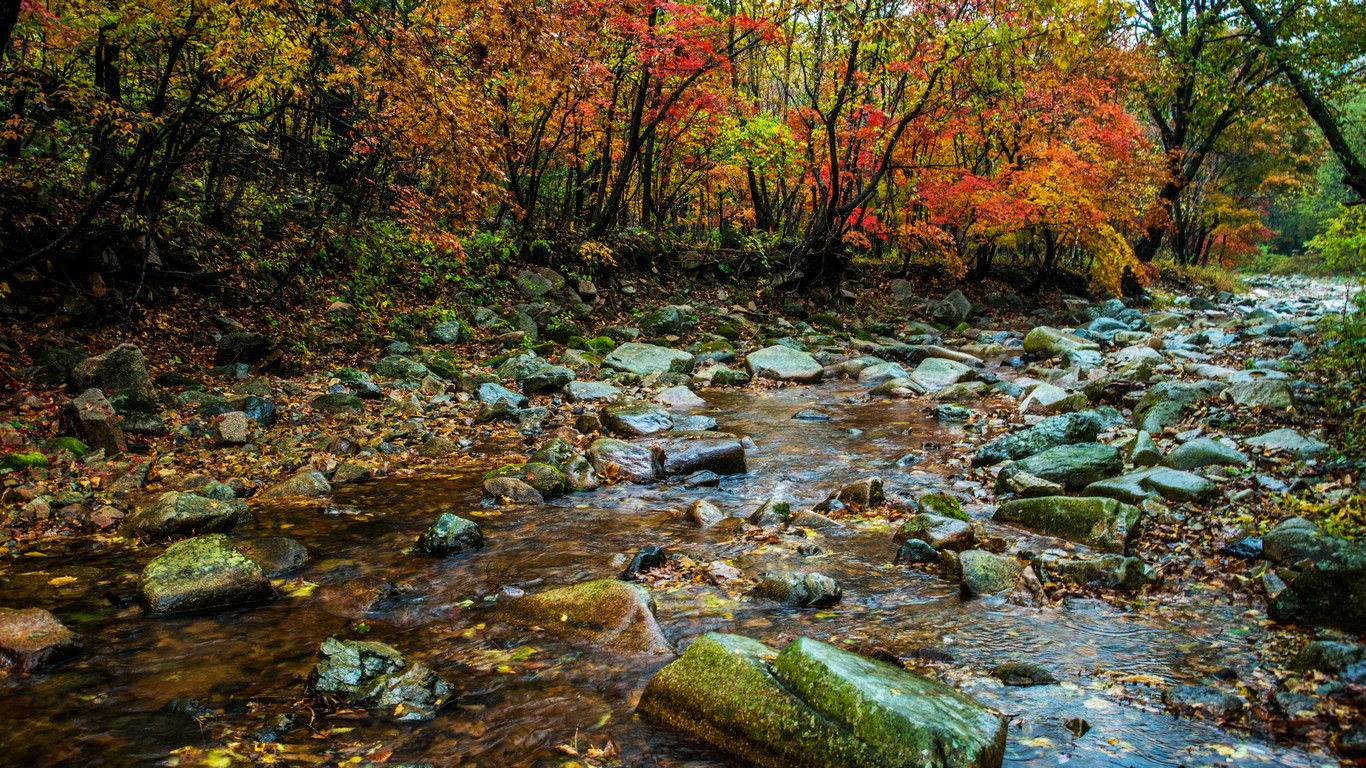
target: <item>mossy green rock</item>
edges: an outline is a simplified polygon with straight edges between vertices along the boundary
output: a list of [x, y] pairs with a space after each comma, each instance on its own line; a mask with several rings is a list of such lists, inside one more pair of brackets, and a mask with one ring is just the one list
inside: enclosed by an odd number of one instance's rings
[[41, 445], [43, 449], [53, 453], [57, 453], [64, 450], [79, 458], [84, 457], [87, 452], [87, 446], [77, 438], [66, 436], [49, 439], [42, 441]]
[[588, 642], [600, 649], [649, 654], [669, 654], [673, 652], [655, 618], [655, 604], [647, 589], [639, 585], [609, 579], [583, 583], [516, 598], [493, 609], [496, 620], [522, 628], [536, 627], [545, 634]]
[[185, 540], [173, 545], [146, 565], [139, 580], [139, 597], [146, 610], [152, 613], [165, 613], [223, 607], [268, 599], [274, 596], [274, 591], [259, 567], [239, 551], [227, 535], [211, 534]]
[[998, 477], [998, 493], [1002, 492], [1003, 483], [1009, 479], [1009, 473], [1019, 471], [1056, 483], [1064, 484], [1069, 490], [1077, 490], [1097, 481], [1117, 475], [1123, 470], [1124, 462], [1120, 453], [1114, 446], [1097, 443], [1079, 443], [1054, 447], [1015, 462], [1002, 470]]
[[845, 324], [840, 318], [832, 314], [826, 313], [821, 313], [810, 316], [807, 320], [808, 324], [816, 328], [823, 328], [837, 332], [845, 331]]
[[921, 495], [917, 500], [917, 512], [924, 514], [928, 514], [955, 519], [965, 522], [969, 522], [969, 515], [963, 510], [959, 499], [949, 494], [939, 493]]
[[519, 480], [533, 487], [546, 498], [550, 498], [563, 495], [568, 488], [568, 482], [564, 474], [553, 465], [529, 462], [521, 465], [511, 465], [487, 473], [484, 477], [485, 481], [497, 477], [508, 477]]
[[37, 452], [16, 452], [0, 456], [0, 468], [19, 470], [19, 469], [47, 467], [49, 463], [47, 458], [44, 454]]
[[1002, 764], [1006, 732], [1005, 719], [969, 697], [933, 680], [805, 638], [790, 643], [780, 654], [753, 639], [710, 632], [694, 642], [683, 656], [658, 672], [646, 687], [637, 710], [647, 718], [687, 732], [709, 744], [754, 765], [777, 768], [889, 768], [895, 766], [994, 767]]
[[1141, 509], [1110, 498], [1094, 497], [1081, 498], [1053, 496], [1039, 498], [1014, 500], [1001, 505], [993, 517], [995, 521], [1018, 526], [1040, 534], [1064, 539], [1089, 546], [1101, 552], [1123, 554], [1128, 546], [1140, 533]]
[[325, 394], [315, 397], [311, 402], [311, 407], [315, 410], [332, 415], [340, 415], [364, 412], [364, 401], [359, 397], [343, 394]]

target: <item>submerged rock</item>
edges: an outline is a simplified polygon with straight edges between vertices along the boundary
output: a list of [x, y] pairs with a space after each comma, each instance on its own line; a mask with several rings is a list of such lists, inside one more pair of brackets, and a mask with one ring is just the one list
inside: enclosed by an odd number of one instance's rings
[[270, 579], [301, 567], [309, 561], [309, 554], [306, 548], [293, 539], [282, 537], [265, 537], [236, 542], [237, 549], [260, 568], [263, 574]]
[[259, 567], [236, 548], [230, 538], [223, 534], [211, 534], [184, 540], [172, 545], [154, 559], [144, 568], [139, 581], [139, 597], [145, 609], [152, 613], [165, 613], [223, 607], [274, 598], [274, 590]]
[[1002, 763], [1007, 730], [1004, 718], [971, 698], [936, 681], [805, 638], [791, 642], [780, 654], [753, 639], [710, 632], [693, 643], [682, 657], [660, 670], [648, 684], [637, 708], [642, 716], [684, 731], [710, 745], [748, 763], [773, 768], [877, 768], [938, 765], [968, 768], [994, 768]]
[[659, 450], [651, 446], [610, 438], [601, 438], [593, 442], [589, 447], [587, 455], [597, 473], [601, 475], [613, 475], [638, 483], [648, 483], [659, 479], [663, 476], [662, 459]]
[[388, 709], [393, 717], [402, 720], [428, 720], [452, 697], [454, 690], [441, 676], [421, 664], [411, 663], [395, 648], [378, 642], [352, 641], [329, 638], [319, 645], [318, 656], [322, 659], [310, 673], [306, 686], [311, 695], [335, 698], [352, 707]]
[[0, 608], [0, 662], [19, 672], [32, 672], [47, 668], [68, 659], [80, 655], [85, 645], [81, 636], [67, 628], [48, 611], [37, 608], [14, 609], [10, 608]]
[[992, 676], [1008, 686], [1027, 687], [1056, 684], [1057, 680], [1051, 673], [1041, 667], [1033, 664], [1017, 662], [1009, 662], [998, 666], [992, 671]]
[[1064, 539], [1089, 546], [1102, 552], [1123, 554], [1129, 545], [1139, 534], [1142, 511], [1137, 507], [1121, 503], [1113, 499], [1097, 497], [1077, 498], [1059, 496], [1014, 500], [1001, 505], [993, 517], [995, 521], [1019, 526], [1040, 534]]
[[1170, 708], [1182, 711], [1197, 711], [1213, 719], [1223, 720], [1242, 712], [1244, 702], [1241, 697], [1219, 689], [1201, 685], [1184, 685], [1166, 688], [1162, 693], [1163, 702]]
[[719, 475], [746, 474], [747, 464], [744, 446], [740, 439], [731, 434], [705, 431], [675, 431], [667, 434], [637, 439], [634, 443], [645, 445], [659, 452], [663, 473], [667, 475], [685, 475], [700, 471], [711, 471]]
[[600, 649], [649, 654], [669, 654], [674, 652], [664, 636], [655, 618], [655, 604], [647, 589], [639, 585], [615, 580], [598, 580], [519, 597], [491, 609], [496, 620], [521, 628], [537, 627], [546, 634], [587, 642]]

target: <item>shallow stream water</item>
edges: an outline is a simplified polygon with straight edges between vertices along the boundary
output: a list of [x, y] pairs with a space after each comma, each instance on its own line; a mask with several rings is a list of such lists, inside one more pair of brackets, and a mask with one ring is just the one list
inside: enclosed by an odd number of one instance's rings
[[[0, 765], [157, 765], [179, 748], [211, 745], [225, 723], [244, 732], [284, 711], [303, 713], [294, 729], [280, 732], [288, 764], [305, 764], [340, 742], [381, 748], [392, 764], [557, 766], [569, 759], [555, 745], [602, 746], [610, 733], [628, 766], [723, 766], [726, 759], [685, 736], [635, 719], [633, 707], [647, 679], [669, 658], [626, 656], [486, 625], [483, 607], [518, 590], [530, 592], [620, 573], [616, 556], [655, 543], [704, 563], [723, 558], [742, 570], [817, 570], [840, 581], [845, 600], [834, 608], [802, 612], [738, 598], [712, 583], [672, 581], [652, 585], [664, 634], [680, 649], [707, 630], [748, 634], [777, 646], [800, 634], [851, 647], [877, 647], [907, 659], [926, 647], [952, 655], [952, 663], [915, 662], [1012, 717], [1006, 764], [1020, 766], [1312, 765], [1324, 761], [1264, 744], [1257, 736], [1162, 712], [1157, 686], [1116, 685], [1116, 679], [1144, 674], [1172, 684], [1201, 682], [1223, 666], [1253, 673], [1256, 630], [1234, 629], [1246, 604], [1229, 605], [1213, 595], [1185, 606], [1124, 609], [1086, 600], [1044, 610], [960, 599], [956, 585], [927, 571], [894, 565], [890, 526], [857, 524], [808, 539], [742, 537], [728, 524], [700, 531], [678, 515], [692, 500], [704, 497], [738, 517], [774, 495], [800, 506], [814, 504], [845, 481], [881, 476], [889, 498], [948, 488], [972, 495], [950, 460], [963, 432], [936, 424], [923, 401], [870, 401], [853, 385], [827, 384], [770, 391], [703, 393], [722, 430], [753, 437], [748, 475], [726, 477], [719, 488], [617, 485], [530, 508], [481, 507], [479, 478], [492, 463], [472, 463], [453, 474], [398, 477], [337, 490], [332, 502], [356, 507], [356, 514], [328, 515], [319, 504], [252, 504], [258, 520], [250, 534], [291, 536], [309, 548], [313, 561], [281, 583], [287, 596], [270, 603], [199, 615], [155, 617], [109, 603], [108, 594], [128, 594], [131, 577], [160, 547], [134, 553], [49, 550], [19, 559], [0, 580], [0, 604], [45, 606], [87, 639], [85, 656], [44, 673], [0, 679]], [[310, 717], [301, 691], [319, 642], [329, 636], [384, 641], [441, 672], [460, 689], [460, 698], [428, 722], [392, 722], [377, 714], [366, 718]], [[413, 540], [439, 513], [450, 511], [478, 520], [489, 543], [485, 550], [444, 560], [412, 553]], [[339, 585], [370, 575], [411, 585], [414, 597], [383, 613], [360, 616], [332, 597]], [[1053, 671], [1062, 685], [1007, 689], [986, 674], [1004, 661], [1030, 661]], [[219, 714], [196, 721], [172, 700], [193, 700]], [[793, 421], [790, 416], [807, 407], [831, 414], [829, 422]], [[1090, 730], [1077, 737], [1064, 723], [1084, 718]], [[911, 452], [919, 463], [900, 469], [895, 461]], [[798, 555], [800, 543], [815, 544], [822, 553]], [[987, 508], [968, 504], [969, 514], [985, 518]]]

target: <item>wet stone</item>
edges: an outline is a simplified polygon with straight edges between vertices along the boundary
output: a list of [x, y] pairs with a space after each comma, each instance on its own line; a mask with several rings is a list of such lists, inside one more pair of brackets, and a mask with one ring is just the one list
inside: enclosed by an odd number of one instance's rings
[[1051, 673], [1041, 667], [1033, 664], [1018, 662], [1009, 662], [1001, 665], [992, 670], [992, 676], [1008, 686], [1027, 687], [1056, 684], [1057, 680]]
[[47, 611], [39, 608], [0, 608], [0, 663], [19, 672], [31, 672], [45, 669], [66, 660], [80, 655], [85, 643], [80, 635], [66, 628], [57, 618]]
[[920, 564], [934, 564], [939, 562], [941, 556], [930, 544], [918, 539], [907, 539], [899, 548], [895, 559], [896, 563]]
[[588, 643], [598, 648], [644, 654], [671, 654], [673, 650], [663, 634], [655, 618], [655, 604], [647, 589], [639, 585], [615, 580], [599, 580], [551, 590], [514, 599], [492, 608], [494, 619], [524, 629], [535, 627], [545, 634]]
[[791, 606], [815, 608], [827, 607], [838, 603], [842, 597], [842, 590], [834, 579], [819, 573], [810, 573], [802, 575], [765, 576], [747, 593], [749, 597], [763, 599]]
[[251, 520], [247, 502], [234, 499], [226, 501], [213, 499], [194, 494], [169, 491], [160, 495], [155, 501], [139, 508], [125, 519], [120, 529], [123, 535], [155, 539], [195, 533], [228, 532], [239, 523]]
[[1185, 685], [1166, 688], [1161, 696], [1165, 705], [1172, 709], [1185, 712], [1197, 712], [1211, 719], [1223, 720], [1236, 715], [1242, 711], [1245, 702], [1241, 697], [1217, 688], [1195, 685]]
[[483, 490], [485, 494], [499, 503], [528, 504], [540, 504], [544, 502], [544, 498], [536, 489], [524, 482], [512, 477], [494, 477], [484, 481]]
[[321, 660], [311, 671], [305, 689], [312, 695], [336, 700], [349, 706], [388, 709], [395, 718], [405, 720], [428, 719], [451, 698], [454, 692], [450, 685], [436, 673], [422, 665], [409, 662], [396, 648], [377, 642], [343, 640], [329, 638], [319, 645], [318, 655]]
[[444, 512], [426, 531], [419, 535], [417, 542], [418, 547], [424, 554], [441, 557], [470, 550], [481, 549], [486, 545], [481, 529], [475, 522]]
[[310, 558], [307, 549], [296, 541], [285, 537], [265, 537], [263, 538], [238, 541], [236, 545], [239, 551], [258, 566], [266, 577], [273, 578], [297, 569], [308, 563]]
[[149, 613], [166, 613], [217, 608], [274, 598], [274, 592], [259, 566], [240, 552], [225, 534], [211, 534], [184, 540], [172, 545], [154, 559], [144, 568], [139, 581], [139, 598]]

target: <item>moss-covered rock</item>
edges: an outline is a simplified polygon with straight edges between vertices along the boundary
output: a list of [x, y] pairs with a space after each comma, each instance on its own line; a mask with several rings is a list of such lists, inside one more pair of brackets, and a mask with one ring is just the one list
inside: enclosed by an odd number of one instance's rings
[[753, 639], [710, 632], [692, 644], [685, 655], [658, 672], [646, 687], [637, 710], [647, 718], [687, 732], [709, 744], [751, 764], [773, 768], [865, 768], [893, 766], [954, 766], [992, 768], [1002, 763], [1006, 731], [1004, 718], [967, 696], [933, 680], [805, 638], [793, 641], [779, 654]]
[[40, 452], [14, 452], [0, 456], [0, 468], [15, 470], [47, 467], [49, 463], [48, 458]]
[[88, 450], [86, 445], [80, 440], [76, 438], [68, 436], [61, 436], [52, 438], [42, 441], [41, 446], [44, 450], [54, 454], [62, 451], [66, 451], [78, 458], [84, 457]]
[[955, 519], [966, 522], [970, 519], [962, 507], [958, 498], [947, 493], [933, 493], [921, 495], [917, 500], [917, 511], [920, 513]]
[[139, 597], [146, 610], [153, 613], [165, 613], [223, 607], [268, 599], [274, 596], [274, 591], [259, 567], [236, 548], [230, 538], [223, 534], [211, 534], [177, 542], [147, 564], [139, 579]]
[[318, 395], [309, 403], [313, 409], [329, 415], [339, 415], [363, 413], [365, 409], [364, 401], [357, 396], [335, 393]]
[[120, 533], [127, 537], [137, 536], [152, 539], [195, 533], [228, 532], [239, 523], [251, 519], [247, 503], [238, 499], [218, 500], [194, 494], [168, 491], [149, 504], [140, 507], [125, 519], [120, 528]]
[[493, 609], [496, 620], [522, 628], [536, 627], [548, 634], [574, 640], [585, 641], [600, 649], [651, 654], [668, 654], [673, 652], [655, 618], [655, 604], [647, 589], [642, 586], [615, 580], [598, 580], [547, 591], [514, 599]]
[[1094, 497], [1080, 498], [1054, 496], [1014, 500], [1001, 505], [993, 517], [995, 521], [1015, 525], [1045, 535], [1064, 539], [1089, 546], [1101, 552], [1123, 554], [1140, 532], [1141, 509], [1110, 498]]
[[426, 531], [419, 535], [417, 542], [419, 549], [424, 553], [435, 556], [444, 556], [475, 549], [482, 549], [485, 545], [485, 540], [481, 530], [476, 523], [449, 513], [442, 513]]
[[545, 498], [551, 498], [562, 495], [568, 490], [568, 482], [563, 472], [556, 467], [548, 464], [529, 462], [521, 465], [509, 465], [492, 471], [483, 476], [485, 481], [498, 477], [509, 477], [525, 483], [536, 489]]

